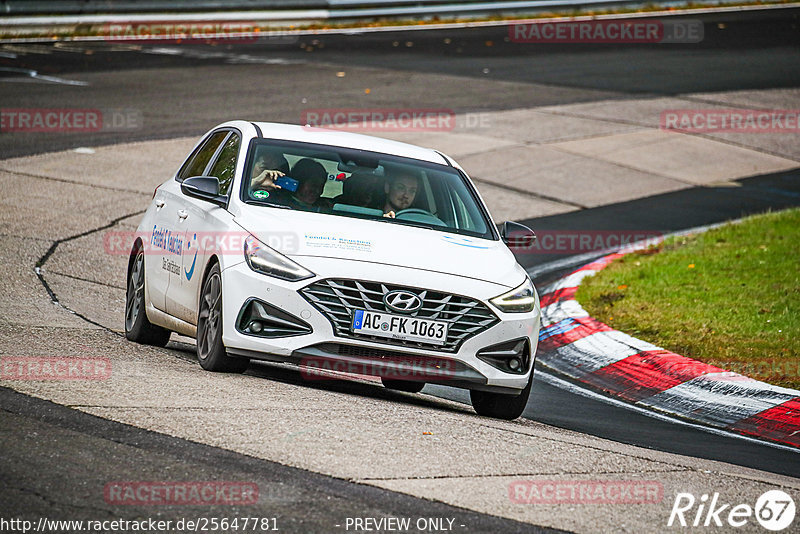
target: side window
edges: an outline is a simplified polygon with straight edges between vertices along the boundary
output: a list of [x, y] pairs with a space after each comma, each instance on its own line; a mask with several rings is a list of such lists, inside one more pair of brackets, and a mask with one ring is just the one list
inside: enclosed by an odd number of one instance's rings
[[208, 138], [193, 154], [180, 170], [176, 179], [181, 182], [186, 178], [202, 175], [209, 161], [229, 132], [227, 131], [222, 131], [211, 134]]
[[240, 144], [240, 139], [237, 134], [232, 133], [225, 143], [220, 153], [209, 174], [211, 176], [218, 177], [220, 184], [220, 194], [227, 196], [235, 174], [236, 165]]

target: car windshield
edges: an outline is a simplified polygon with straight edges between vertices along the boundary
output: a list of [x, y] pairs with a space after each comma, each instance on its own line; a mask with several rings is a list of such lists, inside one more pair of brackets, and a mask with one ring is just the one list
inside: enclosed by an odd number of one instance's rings
[[454, 167], [372, 152], [304, 143], [259, 139], [250, 144], [241, 192], [245, 202], [262, 206], [307, 211], [361, 219], [371, 219], [393, 224], [403, 224], [490, 239], [495, 239], [486, 213], [472, 187]]

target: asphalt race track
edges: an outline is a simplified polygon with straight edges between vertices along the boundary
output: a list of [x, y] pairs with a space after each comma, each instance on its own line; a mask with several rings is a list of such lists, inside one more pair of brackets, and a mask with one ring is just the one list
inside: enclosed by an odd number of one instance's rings
[[[34, 328], [17, 328], [19, 318], [0, 308], [0, 355], [47, 350], [49, 330], [64, 328], [60, 351], [83, 345], [136, 362], [135, 372], [150, 380], [161, 364], [180, 374], [194, 358], [188, 339], [176, 340], [165, 351], [141, 351], [119, 338], [113, 303], [100, 300], [119, 291], [119, 258], [82, 255], [81, 241], [115, 222], [134, 227], [154, 185], [166, 179], [136, 158], [120, 155], [118, 175], [90, 190], [79, 172], [74, 180], [50, 177], [57, 165], [46, 154], [83, 147], [113, 147], [199, 136], [222, 120], [245, 118], [297, 123], [308, 108], [448, 108], [459, 114], [502, 114], [521, 109], [676, 98], [708, 106], [707, 94], [767, 95], [772, 109], [800, 108], [800, 9], [765, 15], [703, 15], [705, 40], [693, 45], [525, 45], [508, 42], [506, 27], [330, 35], [238, 44], [118, 45], [113, 42], [0, 46], [0, 99], [3, 108], [78, 108], [132, 110], [138, 119], [131, 127], [91, 133], [0, 132], [0, 173], [5, 202], [0, 238], [33, 242], [37, 227], [56, 249], [37, 242], [25, 264], [30, 279], [37, 260], [45, 260], [43, 281], [63, 280], [46, 272], [70, 263], [49, 254], [65, 252], [73, 263], [96, 273], [112, 273], [94, 295], [68, 294], [64, 302], [78, 316], [54, 308], [44, 285], [24, 283], [19, 299], [43, 309]], [[92, 492], [110, 480], [253, 480], [269, 498], [244, 513], [279, 518], [281, 532], [342, 532], [344, 517], [454, 517], [462, 532], [528, 532], [543, 529], [663, 531], [673, 496], [668, 490], [660, 512], [625, 525], [619, 519], [639, 512], [610, 512], [600, 520], [584, 507], [568, 519], [512, 511], [479, 504], [480, 476], [465, 472], [426, 475], [409, 473], [407, 481], [388, 465], [384, 474], [365, 473], [346, 465], [328, 469], [315, 462], [281, 449], [298, 443], [288, 438], [263, 453], [252, 436], [230, 447], [219, 428], [200, 427], [210, 420], [200, 416], [191, 431], [151, 421], [146, 411], [124, 416], [112, 411], [113, 397], [89, 404], [43, 390], [28, 397], [6, 382], [0, 389], [0, 419], [2, 516], [53, 517], [185, 517], [182, 507], [161, 507], [155, 512], [96, 503]], [[486, 428], [601, 450], [655, 462], [678, 479], [690, 472], [695, 493], [733, 488], [746, 478], [764, 485], [750, 496], [773, 487], [800, 489], [800, 457], [797, 452], [636, 413], [539, 370], [523, 423], [487, 424]], [[800, 205], [800, 165], [773, 172], [759, 172], [720, 183], [694, 184], [590, 206], [536, 192], [534, 199], [563, 205], [539, 217], [527, 212], [517, 218], [535, 230], [638, 230], [667, 232], [716, 223], [754, 213]], [[456, 428], [464, 421], [483, 429], [462, 391], [428, 385], [421, 395], [398, 394], [364, 382], [305, 384], [293, 368], [257, 363], [235, 387], [256, 388], [287, 390], [317, 410], [329, 404], [334, 420], [347, 421], [347, 408], [365, 404], [361, 415], [395, 413], [405, 424], [417, 417], [432, 425], [440, 417]], [[565, 473], [590, 476], [637, 472], [633, 467], [498, 470], [481, 476], [516, 477]], [[746, 145], [766, 156], [799, 162], [797, 133]], [[46, 206], [69, 207], [63, 197], [72, 185], [104, 202], [82, 199], [59, 230]], [[208, 403], [235, 410], [205, 374], [192, 374]], [[283, 436], [305, 432], [338, 442], [357, 439], [320, 430], [318, 422], [279, 428]], [[570, 254], [521, 256], [524, 267], [534, 269]], [[479, 175], [478, 185], [499, 195], [516, 193]], [[6, 165], [6, 160], [39, 155], [42, 167]], [[465, 476], [462, 496], [435, 484]], [[565, 267], [544, 272], [534, 282], [542, 285], [567, 271]], [[202, 509], [206, 516], [234, 515], [230, 508]], [[635, 117], [618, 117], [620, 128], [635, 126]], [[161, 152], [153, 152], [152, 168], [161, 171]], [[3, 258], [20, 259], [9, 244]], [[48, 82], [28, 75], [31, 69], [49, 78]], [[578, 464], [566, 451], [562, 465]], [[709, 472], [732, 477], [720, 483]], [[26, 221], [11, 221], [11, 214], [24, 214]], [[11, 179], [31, 180], [31, 189]], [[104, 170], [114, 173], [113, 157]], [[163, 154], [180, 154], [170, 145]]]
[[[83, 146], [201, 134], [214, 124], [236, 117], [256, 116], [262, 120], [297, 123], [306, 108], [369, 107], [447, 108], [459, 112], [492, 111], [623, 98], [733, 90], [793, 88], [797, 86], [797, 10], [788, 10], [763, 21], [757, 14], [749, 21], [736, 14], [687, 17], [707, 20], [703, 42], [678, 46], [646, 45], [528, 45], [505, 42], [509, 32], [505, 26], [464, 30], [415, 31], [340, 36], [293, 37], [288, 44], [275, 43], [165, 46], [126, 51], [128, 43], [73, 44], [59, 48], [48, 45], [29, 46], [26, 54], [5, 48], [0, 60], [0, 79], [5, 79], [3, 99], [19, 107], [43, 105], [90, 105], [95, 109], [126, 108], [142, 111], [145, 119], [139, 129], [119, 133], [14, 135], [0, 137], [0, 154], [9, 157]], [[10, 69], [33, 69], [42, 74], [81, 82], [91, 72], [93, 82], [87, 87], [42, 83], [22, 83], [23, 75]], [[350, 70], [346, 78], [331, 81], [329, 73]]]

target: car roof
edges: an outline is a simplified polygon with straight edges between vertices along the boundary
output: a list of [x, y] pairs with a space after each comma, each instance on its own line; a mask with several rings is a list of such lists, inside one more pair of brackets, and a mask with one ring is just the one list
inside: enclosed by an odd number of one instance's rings
[[414, 145], [372, 136], [330, 129], [271, 122], [252, 122], [260, 128], [264, 139], [276, 139], [312, 143], [347, 148], [366, 150], [441, 164], [449, 165], [448, 160], [435, 150]]

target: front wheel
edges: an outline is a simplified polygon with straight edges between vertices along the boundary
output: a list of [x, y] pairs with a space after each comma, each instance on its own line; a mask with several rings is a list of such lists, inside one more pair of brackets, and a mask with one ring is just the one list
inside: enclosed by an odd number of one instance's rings
[[171, 332], [163, 328], [150, 323], [146, 315], [144, 289], [145, 278], [144, 263], [144, 250], [139, 246], [134, 249], [132, 262], [129, 270], [125, 306], [125, 334], [127, 339], [138, 343], [165, 347], [169, 341]]
[[508, 420], [512, 420], [521, 416], [527, 405], [533, 381], [533, 369], [528, 383], [519, 395], [513, 395], [470, 390], [470, 396], [473, 407], [479, 415], [500, 419]]
[[247, 370], [249, 359], [229, 357], [222, 342], [222, 291], [220, 266], [216, 263], [210, 270], [204, 283], [200, 301], [197, 330], [197, 353], [199, 362], [202, 368], [210, 371], [242, 373]]

